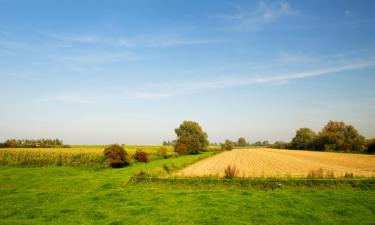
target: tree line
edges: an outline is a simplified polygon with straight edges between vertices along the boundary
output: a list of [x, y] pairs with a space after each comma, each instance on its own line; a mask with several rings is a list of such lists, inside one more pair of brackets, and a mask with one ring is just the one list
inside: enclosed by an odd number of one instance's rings
[[70, 147], [69, 145], [65, 145], [62, 140], [58, 139], [9, 139], [4, 142], [5, 143], [0, 143], [0, 147], [7, 148], [66, 148]]
[[[230, 150], [236, 147], [261, 146], [282, 149], [310, 150], [325, 151], [357, 152], [360, 153], [375, 153], [375, 139], [367, 140], [351, 125], [348, 125], [341, 121], [329, 121], [323, 128], [323, 129], [316, 134], [311, 128], [300, 128], [296, 133], [295, 137], [289, 142], [276, 141], [273, 145], [266, 141], [258, 141], [251, 144], [243, 137], [240, 137], [237, 141], [225, 140], [225, 142], [221, 144], [222, 150]], [[175, 131], [177, 138], [175, 141], [167, 141], [162, 144], [165, 145], [172, 145], [175, 147], [175, 151], [180, 154], [196, 154], [203, 151], [207, 151], [207, 147], [209, 143], [207, 137], [207, 133], [203, 131], [201, 127], [197, 122], [191, 121], [184, 121]]]
[[284, 149], [308, 150], [329, 151], [356, 152], [361, 153], [375, 153], [374, 149], [375, 147], [375, 139], [366, 140], [364, 136], [359, 133], [352, 125], [348, 125], [341, 121], [330, 121], [317, 133], [309, 128], [301, 128], [297, 130], [295, 136], [290, 143], [282, 142], [275, 142], [271, 147], [275, 148]]

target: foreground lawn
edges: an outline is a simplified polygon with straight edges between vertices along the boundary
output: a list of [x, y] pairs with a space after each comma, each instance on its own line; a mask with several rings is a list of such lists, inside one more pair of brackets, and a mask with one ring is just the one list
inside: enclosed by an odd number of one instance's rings
[[24, 168], [0, 167], [0, 224], [374, 224], [375, 218], [375, 190], [367, 191], [349, 187], [337, 188], [321, 187], [295, 188], [291, 187], [283, 190], [266, 191], [250, 189], [241, 189], [226, 187], [209, 189], [179, 186], [168, 188], [162, 188], [158, 186], [126, 185], [130, 176], [137, 173], [141, 170], [159, 170], [166, 164], [170, 167], [177, 168], [197, 160], [201, 155], [162, 160], [153, 161], [147, 164], [136, 164], [124, 169], [114, 169], [94, 170], [64, 167]]

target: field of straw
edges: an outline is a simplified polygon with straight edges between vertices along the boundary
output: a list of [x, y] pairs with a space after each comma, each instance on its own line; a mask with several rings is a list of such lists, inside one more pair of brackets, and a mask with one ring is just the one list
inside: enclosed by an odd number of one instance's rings
[[225, 176], [225, 170], [228, 170], [229, 165], [236, 176], [245, 177], [307, 177], [312, 176], [323, 177], [333, 177], [354, 176], [375, 177], [375, 155], [353, 154], [343, 153], [320, 152], [289, 150], [267, 149], [237, 149], [230, 151], [224, 152], [191, 165], [180, 171], [175, 175], [182, 176]]

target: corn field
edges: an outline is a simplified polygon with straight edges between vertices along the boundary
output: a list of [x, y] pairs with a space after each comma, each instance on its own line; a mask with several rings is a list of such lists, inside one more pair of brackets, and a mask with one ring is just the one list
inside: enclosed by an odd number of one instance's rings
[[[103, 154], [104, 147], [74, 147], [72, 148], [6, 148], [0, 149], [0, 165], [23, 167], [31, 167], [54, 166], [70, 166], [79, 167], [102, 168], [108, 167]], [[152, 146], [149, 148], [143, 148], [149, 155], [149, 159], [152, 160], [163, 158], [163, 157], [159, 155], [156, 146]], [[131, 147], [126, 150], [130, 159], [133, 160], [136, 149], [136, 147]], [[168, 149], [166, 157], [174, 157], [173, 149]]]

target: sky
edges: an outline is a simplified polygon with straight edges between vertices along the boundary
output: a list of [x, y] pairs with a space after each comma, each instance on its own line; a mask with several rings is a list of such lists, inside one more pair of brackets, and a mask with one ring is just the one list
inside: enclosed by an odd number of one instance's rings
[[0, 0], [0, 141], [12, 138], [59, 138], [69, 144], [159, 144], [163, 141], [175, 139], [174, 129], [184, 120], [197, 121], [207, 133], [211, 142], [221, 142], [227, 139], [235, 140], [242, 136], [252, 143], [259, 140], [280, 141], [290, 141], [298, 128], [307, 127], [319, 132], [329, 120], [343, 121], [354, 126], [367, 138], [375, 138], [375, 1], [278, 1], [166, 0], [130, 1], [108, 0], [104, 1], [82, 0]]

